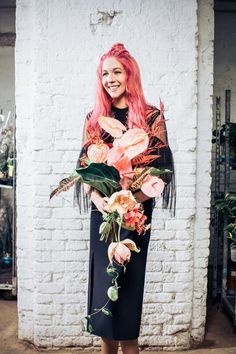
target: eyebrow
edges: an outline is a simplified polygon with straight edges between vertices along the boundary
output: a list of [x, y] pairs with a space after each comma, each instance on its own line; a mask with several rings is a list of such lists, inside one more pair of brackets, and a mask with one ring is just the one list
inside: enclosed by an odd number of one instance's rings
[[[116, 69], [122, 70], [122, 68], [118, 67], [114, 67], [116, 68], [112, 68], [112, 70], [118, 70]], [[102, 71], [104, 72], [108, 70], [106, 70], [106, 69]]]

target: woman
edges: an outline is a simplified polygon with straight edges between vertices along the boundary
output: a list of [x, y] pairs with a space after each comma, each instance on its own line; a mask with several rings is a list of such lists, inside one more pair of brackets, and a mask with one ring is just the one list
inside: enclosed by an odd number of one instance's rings
[[[162, 117], [160, 110], [148, 104], [145, 99], [142, 88], [139, 68], [136, 61], [125, 48], [123, 44], [117, 43], [107, 53], [102, 56], [98, 69], [98, 83], [96, 100], [94, 110], [86, 118], [84, 133], [84, 139], [100, 134], [107, 143], [112, 143], [112, 137], [98, 126], [98, 119], [101, 115], [116, 118], [129, 128], [141, 128], [148, 132], [151, 128], [154, 122]], [[150, 230], [144, 236], [138, 236], [137, 232], [122, 229], [121, 239], [129, 238], [133, 240], [142, 251], [138, 254], [132, 254], [132, 258], [127, 267], [126, 273], [119, 277], [119, 300], [109, 304], [113, 316], [104, 316], [101, 312], [91, 317], [93, 334], [101, 336], [102, 354], [117, 354], [119, 342], [124, 354], [134, 354], [139, 353], [138, 340], [141, 318], [147, 253], [150, 235]], [[99, 228], [103, 220], [101, 215], [106, 209], [107, 200], [95, 189], [86, 188], [86, 192], [90, 197], [92, 203], [90, 235], [90, 257], [88, 299], [88, 316], [97, 308], [103, 306], [107, 299], [107, 288], [111, 285], [111, 281], [106, 273], [106, 268], [108, 263], [107, 250], [109, 243], [99, 241]], [[168, 145], [168, 141], [165, 123], [163, 122], [154, 141], [162, 143], [162, 147], [154, 152], [161, 156], [149, 165], [156, 167], [169, 168], [173, 173], [165, 174], [162, 178], [166, 184], [163, 193], [163, 207], [175, 211], [175, 195], [174, 168], [171, 150]], [[150, 223], [155, 199], [147, 197], [141, 190], [135, 193], [136, 199], [142, 203], [146, 214]], [[77, 199], [80, 205], [80, 192], [77, 185]], [[80, 159], [86, 151], [85, 146], [81, 151]], [[77, 167], [82, 165], [79, 158]]]

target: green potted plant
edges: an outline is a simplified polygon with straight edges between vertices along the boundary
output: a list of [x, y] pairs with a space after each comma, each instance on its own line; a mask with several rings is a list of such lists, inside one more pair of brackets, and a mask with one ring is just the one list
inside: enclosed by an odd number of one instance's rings
[[14, 167], [14, 158], [9, 157], [7, 161], [8, 171], [8, 177], [13, 177]]
[[230, 246], [230, 252], [231, 260], [234, 262], [236, 262], [236, 223], [231, 223], [227, 225], [226, 229], [228, 232], [228, 236], [227, 236], [230, 240], [231, 241]]
[[227, 212], [228, 220], [228, 224], [224, 227], [224, 231], [227, 231], [227, 237], [230, 241], [230, 256], [232, 261], [236, 263], [236, 196], [231, 194], [225, 194], [227, 195], [223, 198], [217, 199], [215, 203], [215, 207], [223, 216], [225, 212], [226, 214]]

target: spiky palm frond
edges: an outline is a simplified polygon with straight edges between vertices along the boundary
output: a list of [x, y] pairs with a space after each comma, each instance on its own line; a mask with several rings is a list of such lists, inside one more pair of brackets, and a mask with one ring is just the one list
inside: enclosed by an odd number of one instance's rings
[[62, 192], [64, 192], [68, 190], [78, 181], [82, 179], [81, 176], [72, 176], [74, 175], [67, 177], [63, 179], [59, 182], [59, 186], [51, 192], [49, 200], [54, 196], [56, 196], [60, 194]]
[[148, 164], [152, 162], [161, 156], [162, 155], [149, 155], [141, 154], [139, 155], [133, 159], [132, 160], [132, 165], [134, 166], [139, 165]]
[[130, 187], [131, 191], [134, 191], [140, 188], [141, 188], [143, 181], [150, 173], [152, 168], [148, 167], [146, 167], [138, 174], [133, 177], [133, 181]]

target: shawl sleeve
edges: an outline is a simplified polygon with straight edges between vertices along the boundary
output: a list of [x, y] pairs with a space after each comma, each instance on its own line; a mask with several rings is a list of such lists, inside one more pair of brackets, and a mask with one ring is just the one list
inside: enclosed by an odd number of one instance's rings
[[[173, 216], [175, 216], [176, 202], [176, 197], [175, 174], [174, 161], [172, 152], [168, 142], [168, 137], [167, 130], [164, 117], [162, 117], [159, 110], [155, 108], [155, 112], [150, 116], [149, 121], [149, 125], [151, 128], [155, 122], [156, 124], [159, 120], [159, 126], [154, 139], [155, 144], [160, 143], [162, 144], [162, 147], [157, 147], [155, 153], [160, 156], [149, 165], [154, 166], [152, 167], [159, 168], [164, 169], [164, 168], [168, 169], [172, 171], [171, 173], [167, 173], [160, 176], [165, 183], [165, 186], [162, 195], [162, 208], [166, 209], [168, 208]], [[156, 200], [157, 199], [153, 198], [153, 204], [156, 205]]]
[[[90, 196], [91, 187], [87, 188], [88, 186], [87, 184], [85, 189], [85, 187], [82, 182], [77, 182], [75, 183], [74, 192], [74, 207], [76, 204], [79, 208], [80, 214], [82, 211], [82, 206], [83, 208], [83, 212], [86, 213], [89, 211], [90, 200], [89, 196]], [[81, 162], [81, 157], [85, 154], [86, 150], [84, 146], [85, 143], [87, 139], [87, 125], [88, 121], [92, 114], [92, 112], [90, 112], [86, 117], [83, 130], [82, 146], [81, 149], [76, 165], [76, 169], [82, 167]]]

